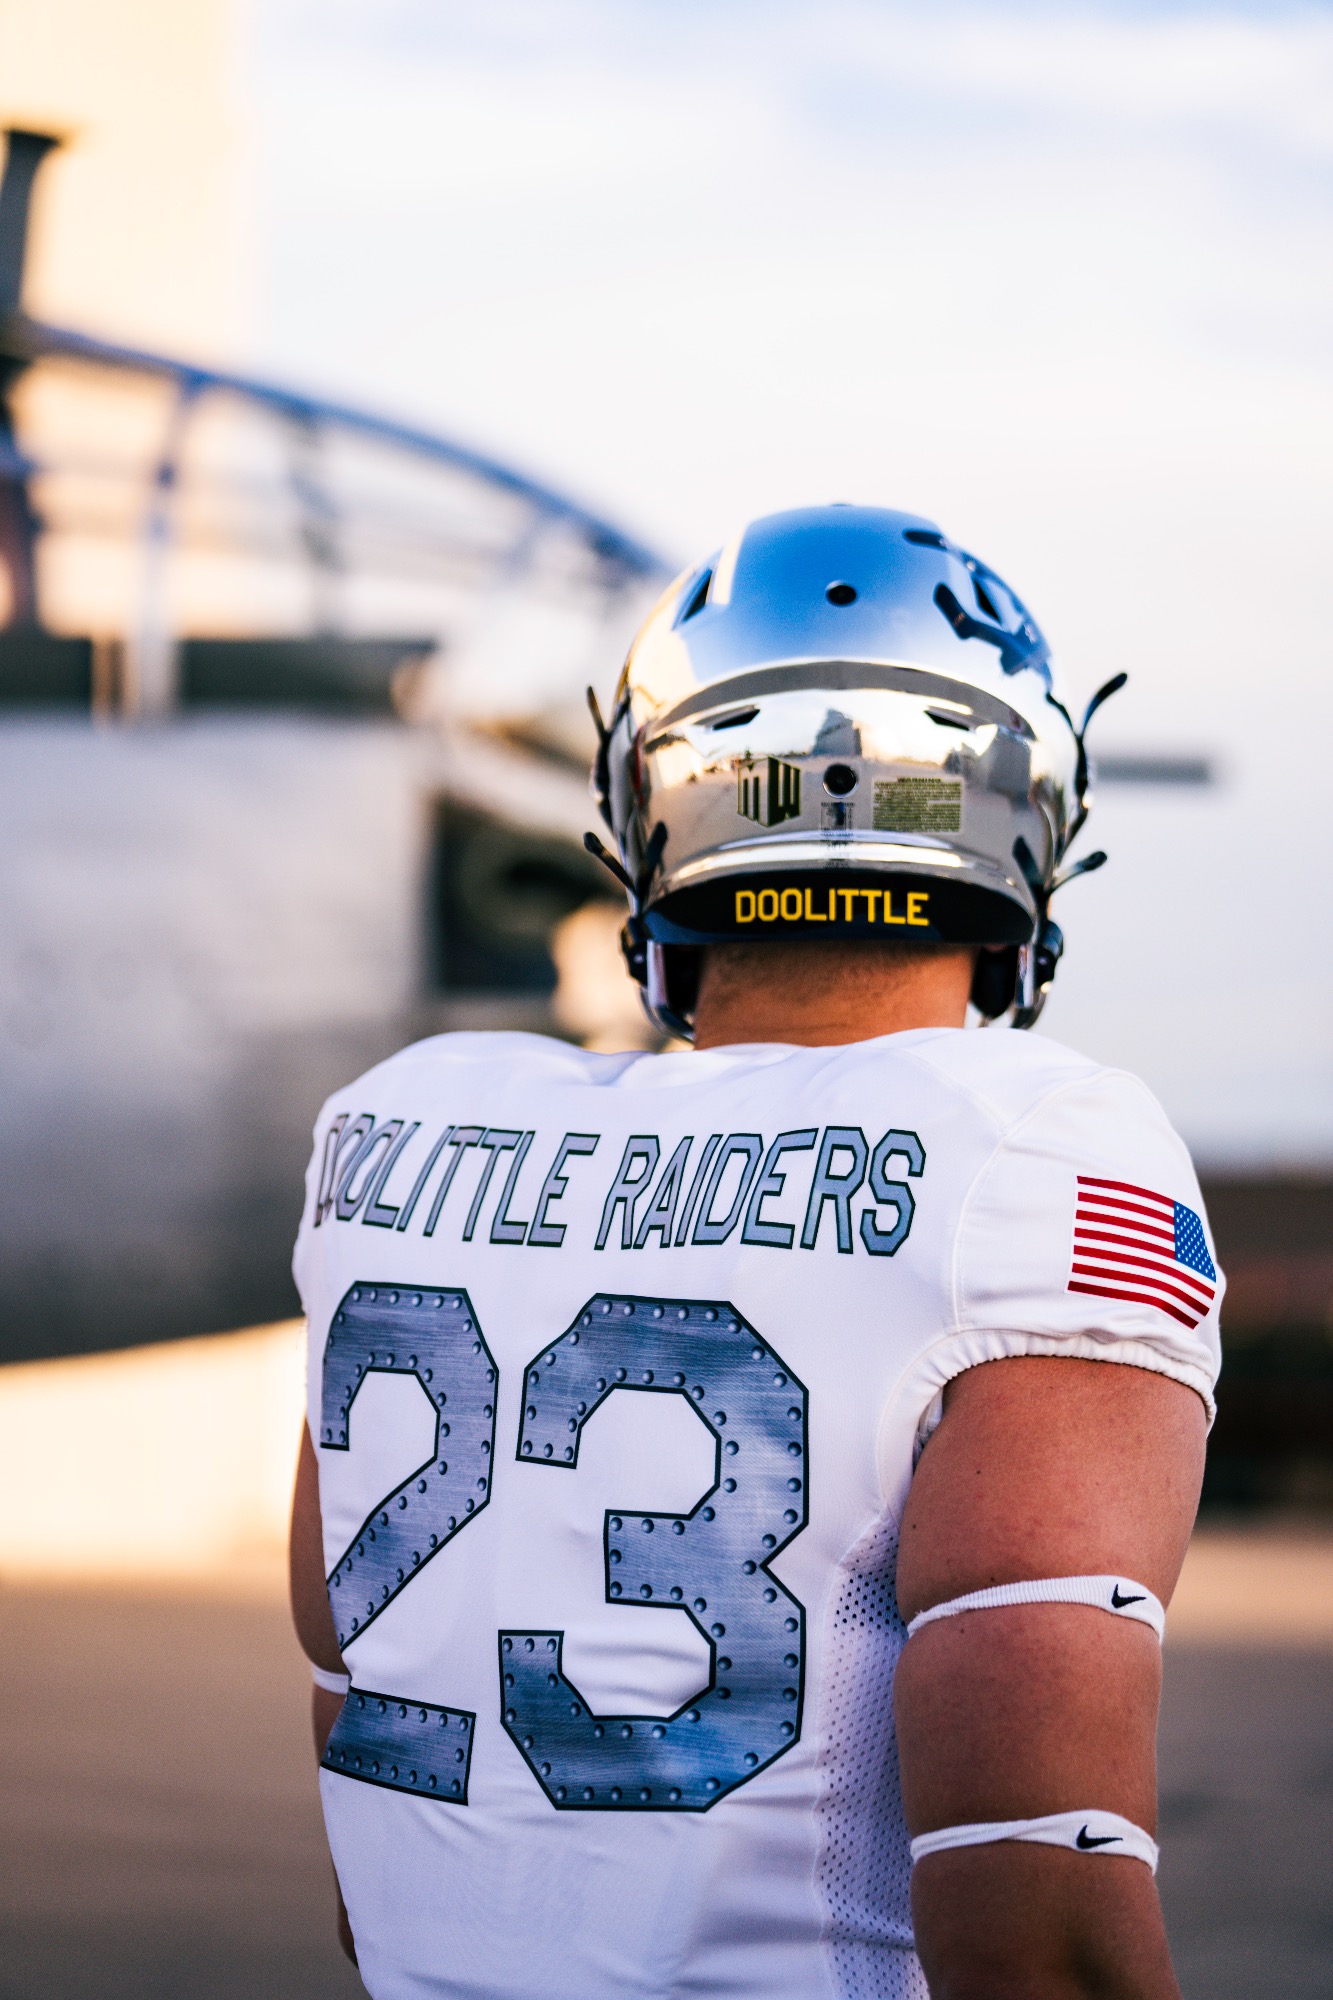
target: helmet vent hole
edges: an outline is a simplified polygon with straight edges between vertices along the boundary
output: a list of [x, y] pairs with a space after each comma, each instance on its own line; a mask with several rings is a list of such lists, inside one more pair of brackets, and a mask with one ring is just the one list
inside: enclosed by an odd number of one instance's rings
[[713, 573], [711, 568], [704, 571], [690, 595], [686, 604], [677, 623], [683, 623], [693, 617], [706, 606]]
[[997, 623], [1002, 622], [999, 611], [978, 577], [974, 574], [972, 579], [974, 592], [977, 604], [983, 613]]
[[838, 607], [847, 607], [857, 600], [858, 593], [854, 586], [844, 581], [835, 581], [828, 585], [825, 592], [826, 599], [831, 604]]
[[903, 531], [904, 539], [915, 545], [947, 551], [950, 547], [946, 537], [937, 531], [929, 530], [908, 529]]
[[929, 707], [926, 712], [930, 720], [940, 726], [969, 732], [973, 725], [972, 718]]
[[709, 726], [715, 732], [743, 726], [756, 718], [760, 711], [754, 705], [729, 712], [713, 720]]
[[855, 790], [858, 782], [858, 774], [852, 767], [843, 763], [834, 763], [826, 769], [823, 780], [824, 790], [836, 798], [844, 798]]

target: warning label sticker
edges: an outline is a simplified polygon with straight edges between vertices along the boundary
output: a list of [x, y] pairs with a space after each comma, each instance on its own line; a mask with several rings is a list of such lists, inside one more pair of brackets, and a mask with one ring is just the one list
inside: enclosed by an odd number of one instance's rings
[[876, 782], [874, 786], [873, 828], [882, 831], [922, 833], [961, 832], [962, 781], [931, 775]]

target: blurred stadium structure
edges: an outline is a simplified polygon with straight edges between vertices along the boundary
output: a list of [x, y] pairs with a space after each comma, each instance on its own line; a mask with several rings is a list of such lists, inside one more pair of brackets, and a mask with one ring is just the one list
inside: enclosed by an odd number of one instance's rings
[[[625, 1011], [607, 877], [582, 851], [592, 734], [582, 688], [605, 673], [668, 572], [658, 556], [572, 501], [453, 441], [257, 381], [113, 344], [29, 318], [19, 300], [29, 197], [52, 138], [11, 130], [0, 207], [0, 542], [10, 601], [0, 640], [0, 894], [5, 934], [0, 1081], [6, 1167], [0, 1246], [9, 1278], [0, 1354], [9, 1359], [122, 1345], [274, 1318], [292, 1306], [289, 1259], [310, 1122], [326, 1090], [405, 1040], [446, 1026], [499, 1024], [595, 1033]], [[612, 968], [615, 990], [599, 1009], [587, 954]]]
[[[631, 630], [670, 570], [659, 554], [563, 495], [458, 442], [243, 375], [94, 337], [25, 312], [22, 292], [30, 201], [56, 140], [42, 129], [10, 132], [0, 202], [0, 1169], [0, 1248], [7, 1274], [0, 1360], [74, 1354], [276, 1320], [295, 1308], [288, 1266], [310, 1121], [326, 1090], [405, 1040], [443, 1027], [509, 1024], [621, 1041], [636, 1033], [636, 1009], [615, 955], [616, 902], [579, 843], [588, 819], [586, 681], [605, 684]], [[1226, 1141], [1206, 1155], [1209, 1206], [1232, 1283], [1227, 1313], [1229, 1383], [1209, 1472], [1215, 1499], [1328, 1499], [1333, 1493], [1333, 1181], [1318, 1160], [1301, 1171], [1226, 1155]], [[1099, 834], [1147, 880], [1164, 807], [1192, 813], [1190, 840], [1207, 845], [1220, 803], [1213, 759], [1193, 754], [1104, 756]], [[1105, 918], [1058, 991], [1050, 1027], [1076, 1042], [1101, 1023], [1086, 995], [1122, 946]], [[1129, 1039], [1146, 1059], [1159, 1026], [1144, 1006]]]

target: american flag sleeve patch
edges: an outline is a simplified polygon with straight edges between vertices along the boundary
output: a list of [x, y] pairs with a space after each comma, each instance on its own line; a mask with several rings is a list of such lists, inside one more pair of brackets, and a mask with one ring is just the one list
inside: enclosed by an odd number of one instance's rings
[[1215, 1295], [1217, 1272], [1209, 1253], [1200, 1217], [1183, 1203], [1137, 1185], [1079, 1175], [1068, 1292], [1151, 1305], [1191, 1328], [1207, 1314]]

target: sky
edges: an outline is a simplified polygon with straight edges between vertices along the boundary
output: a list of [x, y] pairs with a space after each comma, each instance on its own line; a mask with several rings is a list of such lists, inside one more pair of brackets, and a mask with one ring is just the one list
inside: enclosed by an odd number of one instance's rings
[[[1209, 754], [1223, 782], [1202, 799], [1107, 799], [1096, 839], [1116, 826], [1129, 860], [1076, 890], [1104, 942], [1145, 917], [1172, 996], [1149, 1042], [1111, 1008], [1116, 961], [1094, 947], [1057, 991], [1086, 1046], [1149, 1071], [1204, 1147], [1333, 1155], [1333, 952], [1312, 923], [1312, 856], [1330, 840], [1326, 782], [1292, 753], [1333, 733], [1327, 574], [1333, 453], [1333, 7], [1179, 5], [847, 0], [254, 0], [252, 43], [260, 221], [258, 361], [270, 370], [473, 439], [587, 500], [683, 563], [709, 551], [747, 516], [811, 499], [877, 502], [927, 513], [1011, 579], [1042, 620], [1077, 696], [1124, 666], [1133, 680], [1103, 724], [1104, 743]], [[1235, 1052], [1257, 1008], [1287, 1055]], [[1246, 1111], [1220, 1110], [1215, 1082], [1225, 1062]]]
[[1333, 10], [931, 6], [770, 0], [496, 0], [463, 6], [413, 0], [260, 0], [264, 346], [267, 361], [483, 439], [616, 510], [683, 560], [746, 514], [814, 494], [899, 501], [1002, 536], [1017, 513], [1066, 517], [1071, 434], [1078, 434], [1078, 482], [1118, 496], [1149, 467], [1159, 475], [1159, 502], [1217, 499], [1216, 469], [1242, 461], [1269, 506], [1281, 487], [1316, 476], [1311, 403], [1326, 426], [1333, 394]]

